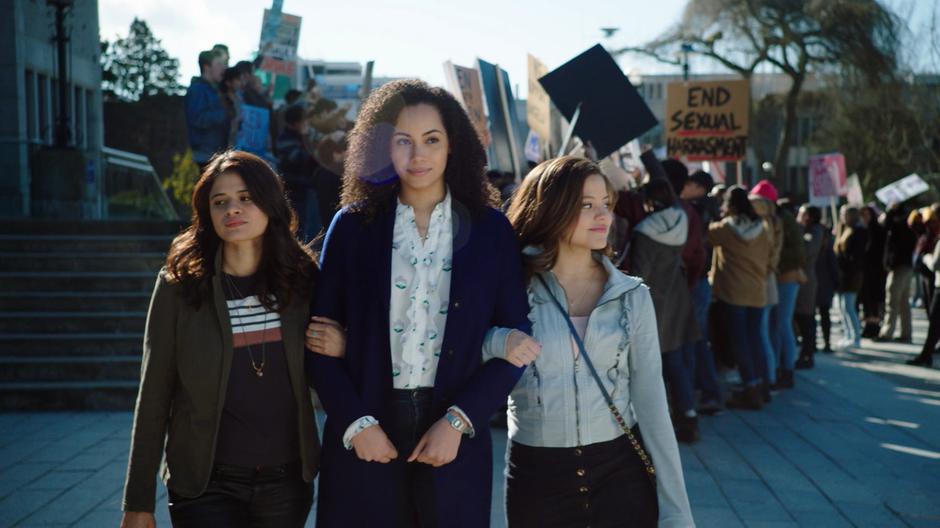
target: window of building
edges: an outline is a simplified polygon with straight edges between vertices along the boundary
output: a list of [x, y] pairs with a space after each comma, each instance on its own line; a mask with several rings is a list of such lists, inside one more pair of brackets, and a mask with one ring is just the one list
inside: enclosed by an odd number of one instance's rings
[[37, 74], [37, 96], [38, 118], [37, 138], [38, 142], [45, 144], [51, 144], [52, 140], [52, 122], [51, 118], [52, 112], [52, 108], [50, 98], [50, 81], [48, 76], [41, 74]]
[[85, 122], [86, 117], [85, 96], [85, 90], [77, 86], [73, 88], [72, 135], [74, 143], [78, 148], [87, 148], [85, 131], [87, 126]]
[[38, 140], [38, 117], [37, 94], [36, 74], [30, 70], [26, 70], [24, 75], [25, 81], [26, 110], [27, 132], [27, 141], [31, 143]]
[[101, 119], [100, 115], [89, 117], [88, 113], [90, 109], [94, 109], [95, 94], [94, 90], [84, 90], [84, 102], [82, 114], [83, 116], [83, 135], [82, 140], [84, 148], [89, 149], [98, 147], [98, 137], [93, 134], [93, 118]]

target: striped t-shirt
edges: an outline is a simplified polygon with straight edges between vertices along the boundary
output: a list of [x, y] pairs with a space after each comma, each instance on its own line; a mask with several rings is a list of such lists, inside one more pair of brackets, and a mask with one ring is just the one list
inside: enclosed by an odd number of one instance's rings
[[[282, 339], [281, 319], [278, 313], [263, 306], [257, 295], [255, 277], [235, 277], [223, 273], [222, 280], [233, 337], [233, 355], [217, 443], [216, 463], [248, 467], [276, 465], [299, 460], [299, 444], [296, 401], [293, 396]], [[256, 369], [261, 370], [260, 377]]]

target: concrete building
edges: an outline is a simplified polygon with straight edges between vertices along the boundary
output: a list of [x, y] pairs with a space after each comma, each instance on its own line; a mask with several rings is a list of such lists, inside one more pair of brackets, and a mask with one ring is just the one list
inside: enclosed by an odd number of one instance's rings
[[43, 151], [53, 146], [59, 95], [58, 61], [56, 47], [55, 3], [68, 4], [65, 26], [69, 40], [67, 45], [69, 146], [81, 154], [81, 169], [61, 176], [82, 195], [68, 215], [95, 219], [100, 213], [100, 187], [103, 174], [101, 156], [103, 133], [98, 13], [98, 0], [4, 0], [0, 9], [0, 104], [4, 109], [4, 119], [0, 120], [0, 217], [27, 217], [41, 214], [35, 197], [61, 179], [35, 179], [37, 161]]
[[[361, 104], [360, 93], [363, 82], [364, 66], [359, 62], [339, 62], [319, 60], [298, 59], [296, 77], [294, 86], [301, 90], [306, 86], [310, 79], [315, 79], [323, 97], [333, 100], [339, 105], [349, 105], [350, 109], [347, 115], [348, 119], [353, 120], [357, 114]], [[385, 77], [377, 78], [372, 77], [370, 88], [374, 89], [398, 78]]]

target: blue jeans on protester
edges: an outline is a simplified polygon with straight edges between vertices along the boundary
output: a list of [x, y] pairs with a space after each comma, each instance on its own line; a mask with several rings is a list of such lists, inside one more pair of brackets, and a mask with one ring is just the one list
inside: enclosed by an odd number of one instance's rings
[[721, 395], [717, 372], [712, 351], [709, 344], [709, 321], [708, 317], [712, 298], [710, 284], [707, 277], [699, 280], [693, 290], [693, 297], [696, 319], [700, 327], [702, 338], [694, 344], [694, 372], [696, 384], [702, 392], [702, 403], [721, 403]]
[[760, 323], [760, 334], [761, 350], [764, 356], [764, 360], [767, 367], [762, 375], [767, 381], [771, 385], [776, 383], [776, 369], [772, 367], [777, 364], [775, 351], [771, 337], [771, 316], [777, 305], [768, 305], [761, 308]]
[[682, 414], [694, 409], [693, 381], [695, 345], [690, 343], [681, 346], [679, 349], [667, 352], [663, 356], [663, 362], [665, 378], [669, 383], [673, 398], [673, 406], [677, 414]]
[[857, 293], [853, 292], [838, 292], [844, 336], [844, 340], [841, 344], [842, 347], [853, 346], [859, 346], [861, 337], [861, 326], [856, 304], [857, 300]]
[[776, 365], [789, 370], [793, 370], [796, 358], [797, 345], [793, 329], [793, 321], [796, 301], [800, 285], [796, 282], [778, 283], [779, 303], [775, 308], [772, 316], [771, 335], [776, 353], [776, 360], [771, 369], [775, 370]]
[[725, 321], [728, 326], [727, 330], [732, 340], [732, 346], [743, 386], [749, 387], [756, 386], [765, 380], [763, 374], [766, 370], [767, 363], [760, 341], [760, 320], [763, 307], [750, 307], [720, 302], [725, 314]]

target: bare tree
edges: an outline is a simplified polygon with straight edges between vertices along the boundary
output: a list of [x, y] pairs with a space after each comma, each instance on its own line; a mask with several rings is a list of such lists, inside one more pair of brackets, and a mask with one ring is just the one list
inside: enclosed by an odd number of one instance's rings
[[787, 75], [791, 82], [784, 102], [784, 125], [773, 160], [777, 181], [785, 181], [789, 152], [797, 119], [798, 101], [808, 76], [814, 72], [851, 70], [869, 83], [876, 83], [892, 77], [896, 70], [896, 60], [901, 20], [877, 0], [689, 0], [680, 21], [658, 38], [640, 47], [630, 47], [620, 50], [641, 53], [667, 63], [677, 64], [676, 60], [669, 58], [685, 46], [691, 46], [694, 51], [749, 79], [760, 64], [768, 64]]

